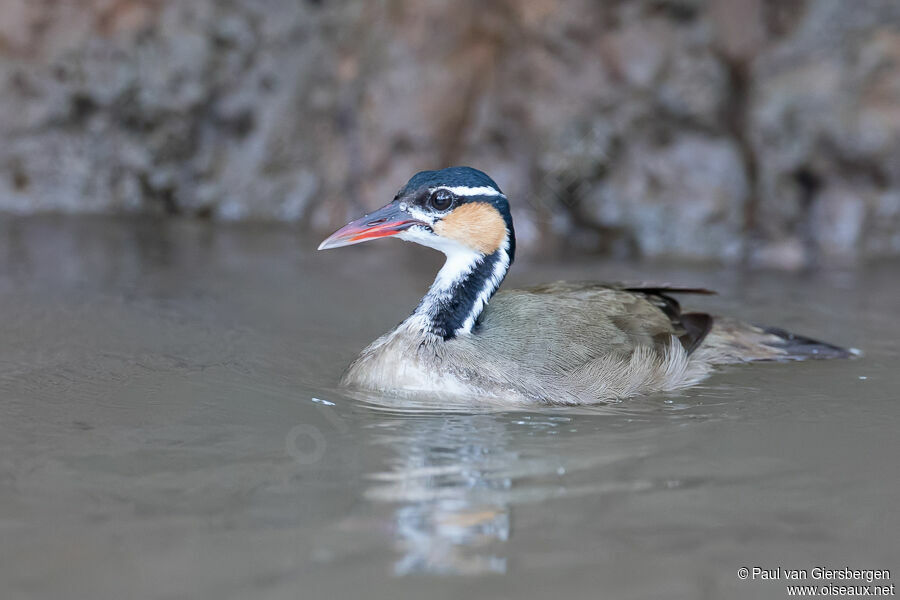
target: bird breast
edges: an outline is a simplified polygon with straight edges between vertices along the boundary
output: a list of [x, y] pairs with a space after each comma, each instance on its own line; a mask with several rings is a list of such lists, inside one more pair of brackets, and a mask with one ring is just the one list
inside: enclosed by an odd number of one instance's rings
[[379, 338], [364, 350], [356, 360], [349, 366], [342, 379], [342, 385], [368, 390], [410, 393], [446, 394], [456, 396], [478, 395], [485, 392], [471, 382], [459, 377], [445, 342], [437, 336], [424, 332], [411, 316], [395, 330]]

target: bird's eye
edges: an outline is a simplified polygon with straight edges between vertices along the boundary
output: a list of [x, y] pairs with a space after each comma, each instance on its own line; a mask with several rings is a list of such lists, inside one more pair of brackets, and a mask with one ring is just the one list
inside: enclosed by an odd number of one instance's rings
[[443, 211], [448, 209], [452, 204], [454, 197], [452, 193], [447, 190], [442, 190], [438, 189], [432, 194], [429, 201], [431, 206], [436, 210]]

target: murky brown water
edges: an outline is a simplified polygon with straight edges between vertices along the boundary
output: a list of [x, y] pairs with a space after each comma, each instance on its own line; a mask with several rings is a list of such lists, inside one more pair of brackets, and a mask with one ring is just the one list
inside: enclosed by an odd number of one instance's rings
[[407, 316], [441, 260], [427, 249], [387, 242], [316, 254], [316, 241], [284, 228], [151, 221], [38, 219], [0, 221], [0, 591], [3, 598], [461, 598], [786, 598], [783, 583], [740, 581], [740, 566], [889, 568], [900, 579], [900, 440], [900, 318], [900, 264], [811, 276], [591, 263], [517, 264], [506, 286], [555, 279], [652, 279], [717, 288], [723, 294], [700, 305], [866, 350], [863, 360], [759, 365], [727, 369], [691, 391], [594, 408], [496, 412], [384, 408], [333, 389], [342, 369], [366, 343]]

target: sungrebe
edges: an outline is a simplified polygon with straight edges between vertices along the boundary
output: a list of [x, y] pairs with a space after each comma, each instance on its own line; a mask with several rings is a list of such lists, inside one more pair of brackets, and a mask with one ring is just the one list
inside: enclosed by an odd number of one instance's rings
[[701, 381], [714, 365], [749, 361], [849, 357], [849, 351], [774, 328], [764, 329], [732, 319], [695, 312], [684, 312], [670, 294], [708, 294], [708, 290], [659, 286], [631, 286], [595, 283], [554, 283], [528, 289], [496, 293], [515, 255], [515, 236], [507, 199], [495, 182], [483, 172], [467, 167], [453, 167], [413, 176], [388, 205], [341, 228], [319, 245], [320, 250], [391, 236], [440, 250], [448, 257], [429, 290], [411, 316], [391, 332], [376, 340], [351, 364], [341, 380], [344, 385], [375, 391], [403, 393], [456, 394], [499, 401], [580, 404], [687, 387]]

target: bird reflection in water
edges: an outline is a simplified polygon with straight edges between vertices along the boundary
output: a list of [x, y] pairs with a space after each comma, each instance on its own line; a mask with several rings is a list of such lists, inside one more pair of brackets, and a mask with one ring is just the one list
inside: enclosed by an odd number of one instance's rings
[[513, 481], [508, 468], [520, 458], [508, 448], [507, 424], [502, 416], [481, 414], [437, 417], [391, 419], [374, 425], [373, 444], [390, 447], [395, 453], [389, 464], [389, 470], [371, 475], [375, 483], [366, 491], [366, 498], [373, 501], [399, 503], [394, 515], [396, 547], [401, 556], [394, 565], [395, 574], [431, 573], [468, 575], [505, 572], [508, 564], [500, 546], [509, 538], [511, 530], [511, 510], [508, 493]]
[[[542, 413], [486, 413], [454, 412], [455, 408], [445, 404], [440, 415], [426, 409], [420, 414], [411, 413], [409, 403], [403, 404], [403, 415], [390, 411], [402, 409], [382, 403], [379, 408], [390, 412], [366, 426], [370, 448], [388, 450], [388, 459], [379, 459], [364, 495], [368, 501], [392, 504], [392, 530], [399, 557], [393, 565], [396, 575], [424, 573], [456, 575], [503, 573], [509, 571], [507, 542], [514, 533], [514, 507], [582, 497], [618, 497], [669, 490], [699, 483], [668, 477], [641, 477], [640, 467], [657, 446], [659, 431], [670, 425], [677, 415], [663, 414], [659, 422], [649, 417], [660, 412], [651, 401], [643, 409], [638, 402], [628, 409], [615, 406], [556, 410]], [[602, 507], [594, 502], [591, 520], [602, 517]], [[672, 405], [676, 412], [690, 406]]]

